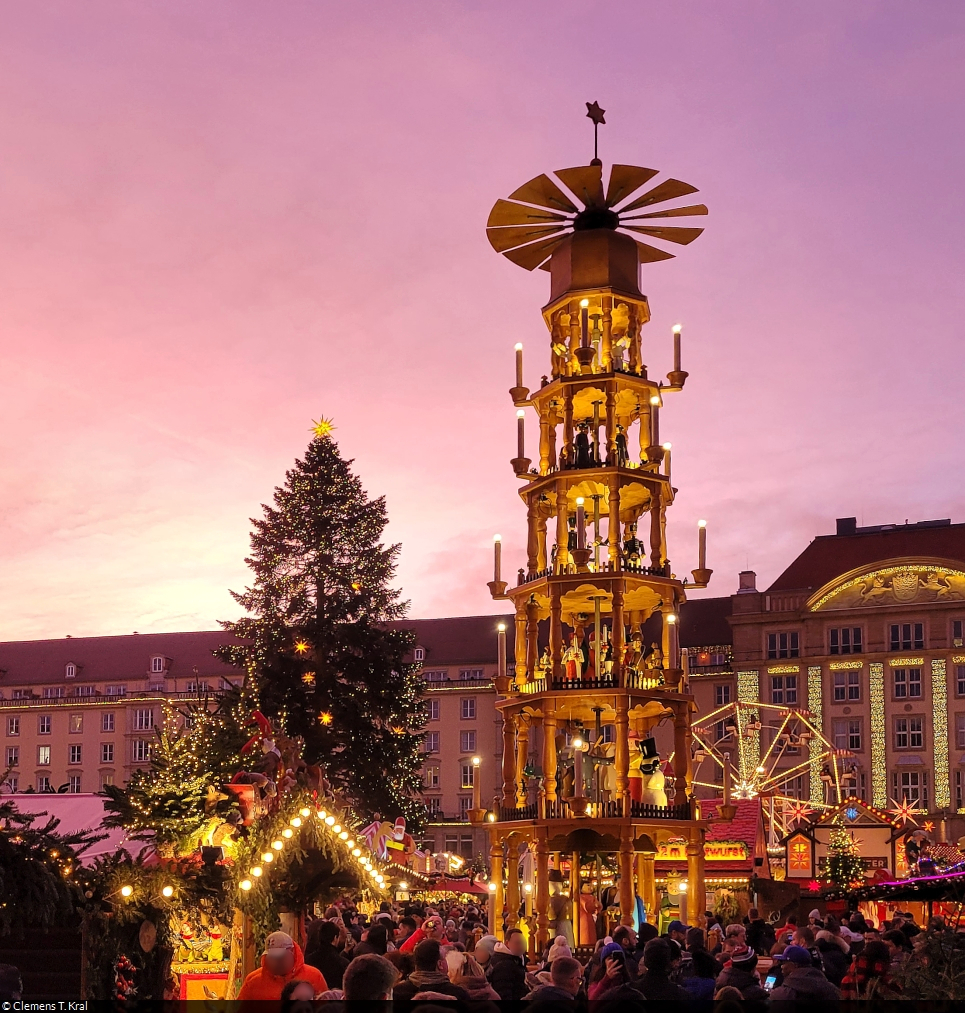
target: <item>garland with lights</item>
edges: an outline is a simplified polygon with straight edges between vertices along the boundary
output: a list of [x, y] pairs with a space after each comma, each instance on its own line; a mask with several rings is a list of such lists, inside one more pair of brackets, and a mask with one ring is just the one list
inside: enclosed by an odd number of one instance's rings
[[32, 814], [20, 812], [13, 801], [0, 802], [0, 935], [20, 934], [28, 928], [45, 930], [73, 919], [82, 900], [77, 874], [79, 858], [91, 845], [104, 838], [85, 830], [67, 834], [57, 831], [61, 821], [52, 817], [40, 826], [37, 821], [48, 813]]
[[415, 828], [426, 814], [418, 798], [421, 788], [421, 735], [410, 730], [424, 726], [426, 718], [417, 666], [404, 660], [415, 639], [411, 632], [398, 628], [407, 608], [392, 585], [399, 546], [382, 544], [387, 517], [384, 498], [370, 499], [333, 440], [331, 420], [322, 419], [312, 427], [313, 436], [303, 459], [297, 460], [260, 519], [254, 519], [248, 564], [255, 576], [251, 587], [233, 595], [248, 616], [222, 625], [241, 641], [216, 653], [225, 661], [253, 672], [259, 712], [303, 741], [307, 764], [324, 763], [328, 781], [362, 813], [399, 813]]
[[864, 870], [858, 846], [850, 832], [843, 825], [835, 825], [830, 829], [827, 863], [827, 877], [831, 884], [840, 888], [853, 887], [865, 883]]

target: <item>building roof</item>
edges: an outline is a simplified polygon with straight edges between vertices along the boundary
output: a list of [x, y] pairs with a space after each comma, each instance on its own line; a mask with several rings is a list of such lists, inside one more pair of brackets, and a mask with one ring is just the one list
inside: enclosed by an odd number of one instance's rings
[[0, 686], [57, 684], [65, 682], [66, 665], [72, 662], [77, 666], [76, 683], [146, 678], [149, 673], [151, 658], [159, 655], [169, 659], [166, 671], [172, 676], [190, 677], [196, 668], [200, 676], [227, 676], [238, 671], [213, 656], [213, 652], [221, 645], [237, 642], [233, 636], [223, 631], [67, 638], [51, 640], [0, 642]]
[[767, 593], [806, 589], [817, 590], [835, 578], [858, 568], [869, 567], [883, 560], [906, 557], [924, 557], [949, 559], [965, 563], [965, 524], [953, 524], [949, 521], [927, 521], [910, 524], [857, 527], [852, 524], [854, 518], [845, 518], [838, 521], [838, 534], [817, 536], [808, 546], [767, 589]]
[[732, 602], [730, 596], [724, 597], [695, 599], [684, 602], [680, 609], [679, 643], [681, 647], [702, 647], [718, 645], [728, 645], [732, 643], [732, 629], [727, 619], [732, 613]]
[[734, 819], [730, 822], [716, 820], [718, 806], [723, 803], [721, 799], [700, 800], [701, 818], [707, 824], [706, 841], [740, 841], [746, 844], [751, 855], [753, 855], [759, 841], [759, 834], [763, 825], [760, 799], [733, 799], [737, 811]]
[[43, 826], [47, 821], [47, 816], [54, 817], [61, 821], [57, 831], [62, 834], [69, 834], [83, 830], [106, 835], [104, 839], [95, 843], [80, 856], [81, 865], [91, 866], [96, 858], [114, 854], [124, 846], [134, 855], [146, 845], [143, 841], [132, 842], [127, 831], [121, 828], [103, 829], [106, 796], [96, 794], [68, 793], [62, 794], [40, 793], [20, 793], [12, 796], [4, 796], [4, 801], [11, 801], [19, 812], [38, 816], [35, 827]]
[[452, 665], [473, 663], [496, 664], [498, 659], [497, 624], [502, 623], [506, 624], [507, 658], [511, 664], [514, 659], [514, 616], [485, 615], [481, 616], [455, 617], [436, 619], [409, 619], [396, 621], [390, 624], [393, 628], [413, 630], [416, 636], [416, 646], [424, 648], [426, 653], [423, 664], [427, 668], [437, 665]]

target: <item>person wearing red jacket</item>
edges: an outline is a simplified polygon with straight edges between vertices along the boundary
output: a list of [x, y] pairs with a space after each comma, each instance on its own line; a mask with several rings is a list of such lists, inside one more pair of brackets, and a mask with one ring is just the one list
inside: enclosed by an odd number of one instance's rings
[[239, 1001], [280, 1000], [283, 989], [289, 981], [305, 981], [312, 985], [316, 994], [326, 991], [328, 987], [322, 972], [305, 963], [302, 950], [287, 933], [277, 931], [268, 936], [260, 967], [247, 976], [237, 997]]

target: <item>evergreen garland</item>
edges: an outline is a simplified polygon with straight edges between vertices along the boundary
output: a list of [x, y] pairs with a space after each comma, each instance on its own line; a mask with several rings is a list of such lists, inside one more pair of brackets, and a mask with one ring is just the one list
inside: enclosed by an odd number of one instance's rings
[[370, 500], [325, 426], [319, 426], [303, 460], [297, 460], [260, 520], [254, 519], [248, 564], [255, 576], [251, 587], [233, 595], [249, 615], [222, 625], [243, 642], [218, 651], [220, 658], [256, 673], [259, 709], [289, 733], [303, 738], [307, 763], [324, 765], [331, 785], [365, 814], [403, 815], [415, 825], [424, 817], [424, 806], [414, 798], [420, 791], [421, 735], [410, 731], [425, 724], [421, 680], [414, 665], [403, 660], [415, 641], [412, 633], [397, 627], [407, 608], [392, 585], [399, 545], [385, 546], [381, 541], [387, 520], [384, 497]]

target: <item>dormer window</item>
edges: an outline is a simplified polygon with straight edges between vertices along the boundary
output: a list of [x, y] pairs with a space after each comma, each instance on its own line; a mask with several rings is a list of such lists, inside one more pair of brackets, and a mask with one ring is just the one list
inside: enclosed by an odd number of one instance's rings
[[416, 647], [414, 650], [414, 660], [417, 662], [423, 662], [425, 659], [425, 649], [422, 647]]
[[68, 662], [65, 667], [65, 677], [68, 679], [72, 679], [76, 677], [77, 668], [76, 664], [72, 662]]
[[150, 671], [155, 674], [164, 672], [166, 668], [166, 659], [162, 656], [155, 656], [151, 658], [151, 666]]

